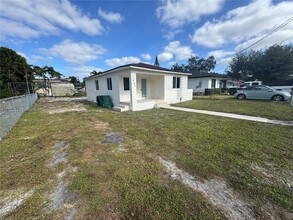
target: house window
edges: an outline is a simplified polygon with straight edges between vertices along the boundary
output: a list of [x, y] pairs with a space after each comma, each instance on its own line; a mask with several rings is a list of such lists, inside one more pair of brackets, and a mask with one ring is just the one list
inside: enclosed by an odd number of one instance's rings
[[111, 78], [107, 78], [107, 86], [108, 90], [112, 90], [112, 82]]
[[199, 88], [203, 87], [202, 86], [202, 82], [199, 82], [198, 87]]
[[173, 77], [173, 88], [180, 88], [180, 77]]
[[130, 90], [129, 78], [128, 77], [124, 77], [123, 80], [124, 90], [126, 91]]
[[98, 80], [95, 80], [96, 91], [97, 90], [99, 90], [99, 84]]
[[216, 88], [216, 79], [212, 79], [212, 83], [211, 88]]

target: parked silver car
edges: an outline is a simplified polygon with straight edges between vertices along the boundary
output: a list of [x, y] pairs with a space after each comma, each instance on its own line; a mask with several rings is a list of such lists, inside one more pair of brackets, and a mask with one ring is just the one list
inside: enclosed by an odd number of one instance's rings
[[238, 99], [262, 99], [267, 100], [282, 101], [286, 101], [291, 98], [291, 94], [288, 92], [284, 91], [280, 91], [275, 89], [268, 86], [263, 85], [260, 85], [256, 86], [250, 86], [241, 90], [239, 90], [233, 95]]

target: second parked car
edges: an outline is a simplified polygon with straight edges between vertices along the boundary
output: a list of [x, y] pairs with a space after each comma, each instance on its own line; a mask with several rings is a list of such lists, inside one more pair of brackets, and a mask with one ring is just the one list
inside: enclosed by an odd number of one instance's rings
[[239, 99], [262, 99], [267, 100], [282, 101], [286, 101], [291, 98], [291, 94], [288, 92], [283, 91], [279, 91], [268, 86], [262, 85], [258, 85], [260, 86], [250, 86], [241, 90], [237, 90], [237, 93], [234, 94], [234, 98], [235, 97]]

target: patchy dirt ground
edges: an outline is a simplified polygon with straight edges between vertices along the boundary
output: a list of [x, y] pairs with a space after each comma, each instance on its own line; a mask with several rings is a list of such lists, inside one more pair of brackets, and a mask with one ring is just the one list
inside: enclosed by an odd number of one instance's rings
[[[106, 110], [91, 108], [84, 104], [82, 99], [60, 98], [56, 99], [46, 98], [39, 101], [45, 105], [35, 111], [41, 115], [39, 120], [44, 119], [45, 125], [39, 124], [32, 118], [32, 122], [27, 126], [40, 131], [32, 134], [31, 128], [21, 136], [15, 146], [25, 143], [23, 149], [13, 152], [11, 156], [7, 157], [7, 171], [12, 173], [22, 165], [27, 166], [25, 170], [36, 170], [42, 164], [46, 172], [39, 170], [34, 175], [39, 171], [44, 172], [42, 178], [49, 183], [40, 190], [38, 187], [19, 187], [17, 181], [12, 180], [6, 185], [14, 189], [0, 192], [0, 219], [4, 218], [12, 213], [11, 219], [19, 219], [19, 215], [13, 216], [18, 210], [22, 210], [29, 218], [36, 219], [41, 216], [53, 219], [137, 219], [168, 219], [193, 217], [211, 219], [247, 219], [292, 219], [292, 214], [267, 200], [258, 208], [262, 214], [256, 214], [255, 204], [251, 204], [242, 198], [240, 194], [230, 188], [224, 178], [207, 179], [190, 174], [178, 168], [174, 162], [170, 161], [155, 150], [151, 149], [151, 140], [156, 135], [148, 135], [146, 141], [142, 138], [150, 127], [142, 124], [143, 129], [139, 130], [127, 127], [123, 130], [112, 128], [123, 119], [124, 115]], [[251, 166], [257, 180], [268, 185], [282, 185], [293, 192], [293, 173], [281, 170], [270, 164], [263, 166], [253, 162]], [[174, 142], [170, 135], [166, 137], [162, 129], [157, 129], [158, 136], [167, 142]], [[32, 183], [27, 181], [25, 174], [21, 176], [24, 185], [42, 185], [32, 178]], [[166, 117], [167, 112], [157, 112], [150, 116], [155, 119]], [[149, 120], [149, 115], [142, 115], [136, 118], [134, 113], [124, 122], [137, 120], [142, 116]], [[25, 208], [39, 205], [38, 209], [25, 213]], [[109, 119], [117, 114], [122, 115], [119, 119], [111, 123]], [[45, 159], [36, 154], [47, 154]], [[34, 197], [39, 192], [41, 200]], [[99, 118], [100, 113], [108, 115]], [[30, 119], [25, 117], [24, 121], [28, 123]], [[165, 144], [163, 140], [159, 147]], [[31, 154], [30, 149], [35, 149]], [[35, 198], [38, 204], [34, 203]], [[148, 214], [153, 211], [152, 215]]]
[[229, 189], [224, 181], [217, 180], [201, 181], [197, 180], [197, 179], [186, 172], [178, 168], [175, 163], [159, 158], [160, 162], [162, 163], [166, 170], [169, 175], [175, 180], [181, 181], [182, 183], [196, 191], [201, 192], [207, 199], [211, 201], [211, 203], [220, 208], [225, 212], [230, 219], [237, 219], [241, 220], [250, 219], [254, 219], [252, 212], [248, 206], [230, 189]]
[[20, 189], [19, 190], [6, 192], [8, 195], [7, 197], [3, 198], [0, 197], [0, 219], [4, 218], [4, 216], [13, 211], [28, 199], [33, 194], [34, 190], [30, 190]]
[[56, 174], [57, 179], [55, 184], [56, 186], [52, 192], [48, 194], [47, 199], [48, 197], [49, 203], [45, 211], [47, 213], [51, 213], [58, 210], [63, 210], [63, 219], [74, 219], [75, 214], [77, 213], [77, 209], [74, 203], [78, 198], [77, 194], [68, 190], [69, 180], [70, 175], [76, 172], [77, 168], [73, 167], [69, 164], [67, 159], [68, 155], [66, 151], [67, 149], [67, 145], [66, 141], [58, 141], [52, 148], [52, 153], [53, 155], [48, 162], [47, 166], [52, 169], [61, 164], [68, 166], [60, 172]]
[[285, 187], [289, 187], [287, 188], [292, 191], [292, 196], [293, 194], [293, 171], [290, 172], [278, 169], [271, 163], [270, 164], [266, 164], [266, 167], [264, 167], [254, 163], [254, 164], [251, 165], [252, 170], [254, 170], [257, 174], [261, 176], [261, 181], [271, 185], [277, 184], [281, 184]]

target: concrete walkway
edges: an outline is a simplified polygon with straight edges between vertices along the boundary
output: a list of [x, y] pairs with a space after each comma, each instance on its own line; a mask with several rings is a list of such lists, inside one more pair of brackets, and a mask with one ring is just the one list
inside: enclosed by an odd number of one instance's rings
[[183, 111], [187, 112], [204, 114], [216, 116], [232, 118], [246, 120], [258, 122], [274, 124], [281, 125], [289, 126], [293, 126], [293, 121], [289, 121], [273, 120], [265, 118], [259, 117], [249, 116], [237, 114], [227, 113], [211, 111], [202, 110], [186, 108], [169, 106], [164, 106], [160, 108], [175, 110]]

